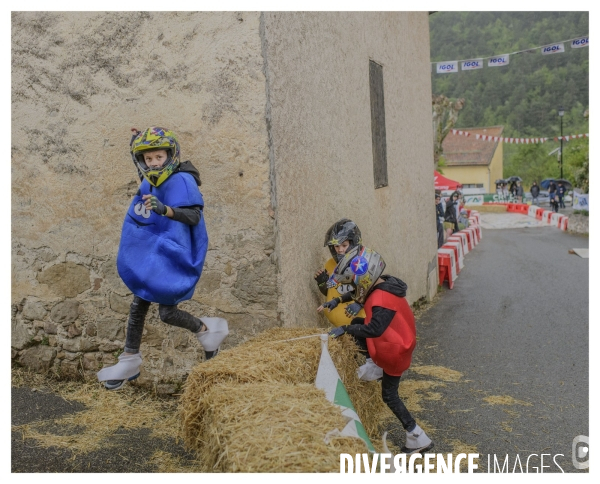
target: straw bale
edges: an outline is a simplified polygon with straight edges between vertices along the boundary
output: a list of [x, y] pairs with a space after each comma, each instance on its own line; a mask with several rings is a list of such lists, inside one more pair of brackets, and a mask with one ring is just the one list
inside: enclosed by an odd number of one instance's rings
[[[240, 384], [261, 382], [298, 385], [303, 383], [314, 385], [321, 353], [321, 343], [318, 337], [307, 338], [291, 341], [281, 341], [322, 333], [323, 328], [272, 328], [262, 333], [255, 338], [241, 345], [221, 352], [218, 357], [197, 365], [192, 370], [185, 384], [181, 402], [181, 411], [183, 426], [182, 432], [187, 447], [198, 451], [202, 446], [199, 440], [204, 423], [203, 400], [213, 386], [225, 383]], [[361, 382], [356, 374], [357, 367], [365, 362], [364, 357], [359, 352], [352, 338], [347, 334], [340, 338], [329, 340], [328, 350], [360, 418], [368, 434], [375, 445], [380, 439], [380, 428], [384, 420], [394, 416], [381, 399], [381, 386], [379, 382]]]
[[328, 445], [324, 439], [327, 432], [336, 428], [340, 430], [347, 424], [338, 407], [326, 400], [324, 392], [309, 384], [289, 384], [262, 382], [245, 384], [225, 383], [212, 387], [201, 401], [200, 410], [206, 416], [203, 420], [201, 452], [206, 472], [339, 472], [339, 454], [343, 452], [354, 454], [368, 452], [365, 443], [359, 439], [347, 437], [332, 439]]

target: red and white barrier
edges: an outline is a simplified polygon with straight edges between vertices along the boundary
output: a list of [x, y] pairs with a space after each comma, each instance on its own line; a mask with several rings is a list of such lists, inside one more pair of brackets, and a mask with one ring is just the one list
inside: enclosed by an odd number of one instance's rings
[[[530, 205], [527, 212], [528, 216], [536, 219], [566, 231], [568, 226], [568, 217], [564, 215], [549, 210], [545, 210], [535, 205]], [[525, 204], [513, 204], [514, 206], [512, 212], [524, 211]]]
[[458, 272], [464, 268], [464, 256], [462, 244], [461, 240], [449, 240], [441, 247], [446, 249], [446, 246], [455, 248], [455, 257], [458, 253]]

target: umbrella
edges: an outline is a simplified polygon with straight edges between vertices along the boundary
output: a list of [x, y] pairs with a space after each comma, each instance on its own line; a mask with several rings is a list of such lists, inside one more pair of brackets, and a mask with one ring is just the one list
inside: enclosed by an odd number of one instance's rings
[[506, 181], [506, 182], [511, 183], [511, 182], [515, 182], [519, 181], [520, 182], [522, 181], [521, 177], [515, 176], [510, 176]]
[[501, 179], [497, 179], [495, 182], [495, 184], [500, 184], [507, 183], [507, 180]]
[[540, 182], [540, 187], [544, 189], [544, 190], [548, 190], [550, 182], [553, 181], [558, 186], [559, 181], [560, 183], [561, 181], [567, 190], [571, 190], [573, 188], [572, 183], [565, 179], [558, 179], [548, 178], [550, 179], [545, 179]]

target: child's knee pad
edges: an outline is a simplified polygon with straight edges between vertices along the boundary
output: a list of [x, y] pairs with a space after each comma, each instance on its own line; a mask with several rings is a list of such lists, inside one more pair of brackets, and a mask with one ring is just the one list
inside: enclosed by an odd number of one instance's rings
[[119, 380], [125, 380], [139, 373], [139, 369], [142, 363], [141, 352], [134, 354], [123, 353], [119, 356], [117, 365], [101, 369], [97, 374], [98, 380], [100, 381]]
[[203, 332], [196, 333], [197, 339], [203, 347], [205, 351], [214, 351], [218, 349], [220, 345], [229, 333], [228, 328], [228, 324], [225, 319], [216, 317], [202, 317], [201, 320], [205, 325], [207, 329]]

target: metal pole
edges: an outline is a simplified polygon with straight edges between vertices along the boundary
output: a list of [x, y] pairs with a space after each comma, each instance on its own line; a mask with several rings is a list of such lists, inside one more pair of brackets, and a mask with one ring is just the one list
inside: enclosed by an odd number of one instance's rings
[[560, 116], [561, 122], [561, 141], [560, 160], [560, 177], [562, 180], [563, 176], [563, 116]]

